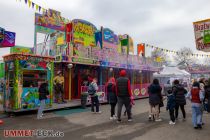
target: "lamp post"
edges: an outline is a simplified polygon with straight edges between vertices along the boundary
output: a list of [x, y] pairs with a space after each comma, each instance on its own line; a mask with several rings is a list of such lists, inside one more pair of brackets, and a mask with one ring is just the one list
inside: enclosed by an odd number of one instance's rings
[[141, 94], [142, 84], [142, 70], [139, 70], [140, 78], [140, 92]]
[[112, 74], [109, 74], [113, 77], [114, 76], [113, 72], [113, 68], [109, 68], [109, 72]]
[[72, 78], [71, 75], [72, 77], [71, 72], [72, 67], [73, 69], [73, 64], [68, 64], [67, 66], [69, 70], [69, 100], [71, 100], [71, 82]]

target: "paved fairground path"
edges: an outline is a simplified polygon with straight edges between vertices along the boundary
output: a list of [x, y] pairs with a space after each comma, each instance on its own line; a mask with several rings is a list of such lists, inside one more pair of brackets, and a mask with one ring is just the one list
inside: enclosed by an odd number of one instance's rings
[[[57, 111], [45, 113], [44, 119], [38, 120], [36, 118], [36, 114], [22, 115], [17, 116], [3, 119], [4, 123], [3, 125], [0, 125], [0, 139], [3, 140], [15, 139], [16, 140], [21, 139], [25, 140], [38, 139], [50, 139], [73, 140], [135, 140], [210, 140], [210, 114], [204, 113], [203, 118], [205, 124], [202, 130], [196, 130], [192, 127], [191, 118], [191, 113], [190, 102], [186, 107], [187, 117], [186, 121], [182, 121], [181, 111], [180, 114], [179, 119], [175, 125], [168, 125], [169, 117], [168, 113], [165, 109], [165, 107], [161, 108], [161, 117], [163, 120], [162, 122], [158, 122], [148, 121], [148, 99], [141, 99], [135, 101], [135, 105], [132, 110], [133, 112], [133, 122], [127, 122], [127, 118], [123, 116], [122, 123], [117, 123], [114, 121], [109, 120], [110, 110], [110, 105], [104, 105], [100, 106], [103, 114], [94, 114], [90, 113], [89, 108], [85, 110], [81, 111], [70, 111], [75, 109]], [[39, 129], [48, 130], [52, 130], [55, 132], [59, 131], [64, 133], [64, 137], [58, 137], [54, 138], [50, 137], [46, 138], [37, 138], [36, 136], [32, 137], [24, 138], [10, 138], [12, 137], [5, 138], [3, 135], [4, 130], [11, 130], [16, 130], [35, 130]]]

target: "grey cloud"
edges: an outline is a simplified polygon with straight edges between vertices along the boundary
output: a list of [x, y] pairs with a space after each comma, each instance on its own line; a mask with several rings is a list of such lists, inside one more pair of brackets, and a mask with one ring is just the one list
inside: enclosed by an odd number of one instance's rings
[[[63, 16], [71, 20], [77, 18], [88, 20], [94, 24], [99, 28], [102, 26], [110, 28], [118, 34], [122, 34], [127, 33], [134, 39], [134, 43], [145, 42], [159, 47], [178, 50], [180, 48], [184, 46], [190, 47], [195, 50], [194, 36], [192, 22], [203, 19], [209, 18], [210, 8], [209, 10], [210, 1], [208, 0], [160, 0], [87, 0], [62, 0], [62, 2], [57, 0], [34, 0], [34, 2], [38, 2], [40, 5], [47, 6], [50, 8], [61, 11]], [[17, 33], [17, 44], [33, 47], [34, 31], [34, 11], [26, 6], [23, 2], [18, 4], [14, 1], [10, 1], [0, 0], [1, 6], [0, 12], [8, 14], [1, 15], [0, 26]], [[1, 51], [0, 55], [2, 55]]]

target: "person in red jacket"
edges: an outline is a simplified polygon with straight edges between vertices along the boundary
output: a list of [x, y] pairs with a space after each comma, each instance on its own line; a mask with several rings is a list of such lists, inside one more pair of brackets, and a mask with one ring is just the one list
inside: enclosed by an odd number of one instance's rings
[[120, 72], [120, 76], [116, 81], [116, 91], [118, 102], [118, 109], [117, 116], [118, 122], [121, 122], [121, 118], [122, 106], [125, 105], [128, 118], [128, 121], [132, 121], [131, 110], [130, 106], [131, 102], [131, 94], [132, 96], [131, 90], [130, 81], [126, 76], [126, 72], [125, 70], [121, 70]]
[[201, 104], [204, 98], [204, 97], [201, 90], [200, 91], [200, 86], [198, 82], [194, 82], [193, 85], [192, 89], [191, 90], [187, 95], [186, 97], [190, 99], [192, 104], [192, 122], [195, 129], [202, 129], [202, 111]]

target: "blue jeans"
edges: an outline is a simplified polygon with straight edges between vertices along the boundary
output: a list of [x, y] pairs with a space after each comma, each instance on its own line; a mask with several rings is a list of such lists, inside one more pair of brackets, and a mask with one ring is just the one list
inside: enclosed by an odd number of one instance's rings
[[38, 119], [42, 116], [44, 108], [45, 108], [45, 99], [41, 100], [40, 101], [40, 106], [38, 110], [37, 119]]
[[202, 115], [201, 106], [198, 106], [192, 105], [192, 122], [194, 127], [198, 126], [196, 125], [201, 125], [202, 123]]

